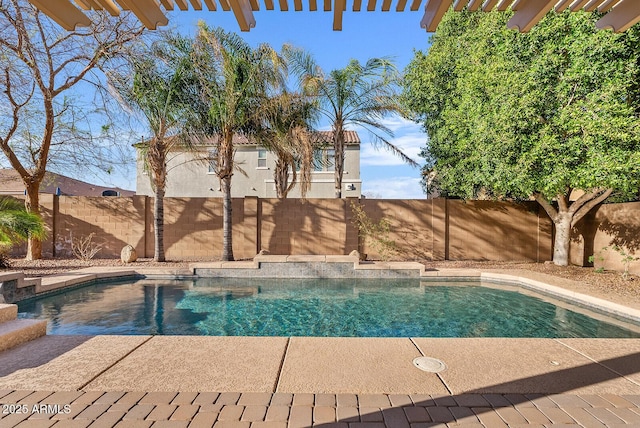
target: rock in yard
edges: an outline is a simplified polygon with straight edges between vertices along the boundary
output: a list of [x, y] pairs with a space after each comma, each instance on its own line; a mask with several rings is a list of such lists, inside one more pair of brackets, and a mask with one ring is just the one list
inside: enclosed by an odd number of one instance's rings
[[131, 245], [126, 245], [121, 251], [121, 259], [124, 264], [134, 262], [137, 260], [137, 254], [135, 248]]

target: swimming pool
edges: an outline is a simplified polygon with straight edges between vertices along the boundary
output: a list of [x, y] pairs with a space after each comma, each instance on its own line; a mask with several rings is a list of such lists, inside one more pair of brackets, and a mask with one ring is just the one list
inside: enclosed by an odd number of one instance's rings
[[582, 309], [563, 304], [555, 305], [548, 298], [532, 296], [513, 287], [484, 286], [479, 282], [437, 283], [411, 279], [290, 279], [256, 279], [201, 278], [193, 280], [137, 280], [95, 284], [19, 303], [19, 317], [47, 319], [49, 334], [189, 335], [245, 336], [438, 337], [595, 337], [617, 338], [640, 337], [639, 328], [599, 316], [587, 316]]

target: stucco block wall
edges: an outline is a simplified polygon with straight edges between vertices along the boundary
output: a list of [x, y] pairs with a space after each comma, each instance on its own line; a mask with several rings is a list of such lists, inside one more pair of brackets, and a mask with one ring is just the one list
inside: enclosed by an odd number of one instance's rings
[[[164, 205], [165, 218], [164, 225], [164, 233], [165, 255], [167, 259], [210, 259], [219, 257], [222, 253], [223, 231], [223, 201], [219, 198], [165, 198]], [[255, 246], [255, 238], [245, 236], [245, 199], [232, 199], [232, 236], [234, 256], [238, 259], [254, 257], [256, 253]], [[153, 199], [148, 198], [148, 206], [146, 234], [146, 257], [153, 257], [154, 251]], [[254, 228], [256, 215], [254, 208], [253, 220]]]
[[[390, 230], [387, 239], [395, 242], [398, 252], [392, 259], [425, 259], [444, 260], [445, 254], [445, 199], [417, 200], [387, 200], [365, 199], [360, 202], [363, 210], [373, 222], [378, 223], [384, 218], [389, 222]], [[371, 238], [365, 238], [361, 243], [361, 251], [371, 258], [381, 258], [377, 247]]]
[[127, 198], [83, 197], [66, 196], [55, 197], [57, 206], [53, 222], [54, 254], [58, 257], [72, 257], [72, 240], [85, 238], [94, 233], [92, 242], [102, 245], [102, 249], [95, 257], [119, 257], [122, 247], [128, 244], [133, 245], [139, 253], [143, 251], [145, 242], [145, 197], [137, 196]]
[[[520, 204], [485, 201], [468, 202], [440, 199], [419, 200], [335, 199], [266, 199], [248, 197], [232, 199], [233, 248], [235, 259], [250, 259], [262, 248], [274, 254], [346, 254], [358, 248], [374, 260], [380, 257], [371, 243], [358, 237], [351, 203], [359, 204], [374, 222], [386, 217], [390, 224], [389, 238], [395, 241], [402, 259], [439, 260], [517, 260], [546, 261], [552, 258], [553, 226], [547, 215], [535, 202]], [[154, 250], [153, 198], [145, 196], [123, 197], [77, 197], [44, 195], [40, 196], [42, 213], [51, 234], [43, 244], [43, 256], [48, 257], [71, 257], [71, 238], [83, 238], [95, 232], [94, 242], [103, 246], [97, 258], [118, 257], [123, 246], [130, 244], [135, 247], [139, 257], [152, 257]], [[206, 260], [219, 259], [222, 252], [222, 198], [165, 198], [165, 251], [167, 259]], [[586, 266], [590, 255], [596, 254], [596, 267], [623, 270], [621, 256], [610, 247], [618, 245], [634, 257], [640, 257], [640, 203], [602, 205], [583, 219], [574, 230], [571, 253], [573, 263]], [[640, 261], [630, 263], [630, 271], [640, 275]], [[26, 245], [13, 248], [13, 255], [25, 255]]]
[[490, 201], [475, 201], [447, 200], [448, 230], [447, 234], [448, 248], [447, 260], [517, 260], [546, 261], [552, 258], [551, 241], [552, 223], [536, 202], [527, 202], [519, 204], [501, 203]]
[[[360, 203], [366, 213], [377, 224], [383, 217], [390, 223], [390, 231], [387, 238], [395, 242], [399, 252], [395, 258], [409, 259], [456, 260], [515, 260], [544, 261], [551, 259], [551, 238], [552, 228], [551, 221], [536, 203], [512, 204], [489, 201], [479, 201], [467, 202], [456, 200], [437, 199], [421, 200], [365, 200]], [[362, 251], [372, 258], [381, 257], [371, 239], [365, 239], [361, 245]]]
[[[640, 201], [631, 203], [609, 204], [602, 205], [582, 219], [576, 226], [572, 235], [571, 251], [572, 263], [583, 265], [589, 265], [589, 256], [594, 255], [594, 268], [602, 267], [608, 270], [624, 271], [624, 266], [622, 262], [623, 256], [611, 248], [616, 245], [632, 257], [640, 257]], [[640, 260], [629, 263], [629, 272], [640, 276]]]
[[[164, 210], [165, 214], [164, 231], [165, 256], [170, 259], [197, 258], [205, 258], [214, 252], [216, 248], [222, 240], [222, 200], [218, 199], [198, 198], [166, 198], [164, 202]], [[154, 255], [153, 222], [153, 216], [150, 217], [151, 224], [148, 230], [149, 235], [147, 250], [149, 256]], [[153, 210], [153, 200], [150, 199], [150, 205]]]
[[309, 199], [305, 201], [297, 199], [261, 199], [260, 242], [261, 249], [266, 249], [272, 254], [345, 254], [358, 247], [347, 249], [346, 242], [348, 225], [346, 221], [345, 200], [341, 199]]

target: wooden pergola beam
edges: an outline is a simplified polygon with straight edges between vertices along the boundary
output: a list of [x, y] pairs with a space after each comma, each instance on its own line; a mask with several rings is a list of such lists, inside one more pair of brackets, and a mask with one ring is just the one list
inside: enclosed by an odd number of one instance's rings
[[452, 4], [453, 0], [427, 0], [427, 4], [425, 6], [425, 13], [420, 23], [421, 27], [426, 29], [426, 31], [430, 32], [434, 32], [442, 18]]
[[554, 7], [554, 1], [544, 0], [518, 0], [512, 5], [512, 9], [515, 12], [513, 16], [507, 23], [508, 28], [516, 29], [521, 32], [527, 32], [548, 12]]
[[640, 2], [637, 0], [621, 0], [620, 2], [596, 23], [597, 28], [604, 29], [611, 29], [616, 32], [624, 32], [636, 23], [640, 22]]
[[[515, 13], [507, 25], [522, 32], [528, 31], [549, 11], [554, 8], [558, 13], [567, 10], [574, 12], [581, 10], [605, 14], [596, 24], [598, 28], [622, 32], [640, 21], [640, 0], [411, 0], [410, 11], [418, 11], [424, 2], [424, 14], [419, 25], [430, 32], [435, 31], [445, 13], [452, 7], [457, 11], [465, 10], [504, 11], [511, 8]], [[121, 10], [132, 11], [146, 28], [153, 29], [169, 23], [163, 11], [172, 11], [176, 7], [182, 11], [203, 9], [203, 2], [210, 11], [216, 11], [216, 0], [27, 0], [67, 30], [72, 30], [79, 26], [87, 26], [92, 23], [82, 10], [106, 11], [114, 16], [118, 16]], [[223, 12], [232, 10], [242, 31], [248, 31], [257, 24], [252, 11], [259, 11], [260, 0], [217, 0]], [[324, 0], [324, 10], [328, 12], [333, 9], [333, 29], [340, 32], [347, 0]], [[380, 10], [384, 12], [391, 10], [393, 0], [367, 0], [366, 11]], [[293, 0], [293, 8], [297, 11], [303, 11], [308, 4], [308, 10], [315, 12], [318, 8], [317, 0]], [[396, 0], [395, 12], [401, 12], [405, 10], [409, 0]], [[352, 11], [362, 12], [363, 0], [353, 0]], [[281, 11], [287, 11], [289, 7], [288, 0], [278, 0]], [[263, 0], [266, 10], [274, 10], [274, 0]]]
[[335, 31], [342, 31], [342, 23], [343, 13], [346, 9], [346, 0], [335, 0], [334, 6], [333, 29]]
[[119, 16], [120, 12], [120, 10], [115, 3], [111, 0], [94, 0], [96, 3], [100, 5], [103, 9], [108, 11], [112, 16]]
[[116, 0], [122, 6], [124, 10], [131, 10], [146, 28], [154, 30], [159, 26], [163, 26], [168, 24], [168, 20], [155, 0]]
[[59, 2], [52, 2], [49, 0], [29, 0], [33, 5], [50, 17], [59, 25], [68, 31], [72, 31], [78, 26], [89, 26], [91, 22], [88, 17], [77, 8], [67, 1]]
[[250, 29], [255, 27], [256, 23], [251, 7], [249, 0], [230, 0], [229, 2], [238, 23], [240, 27], [241, 31], [249, 31]]

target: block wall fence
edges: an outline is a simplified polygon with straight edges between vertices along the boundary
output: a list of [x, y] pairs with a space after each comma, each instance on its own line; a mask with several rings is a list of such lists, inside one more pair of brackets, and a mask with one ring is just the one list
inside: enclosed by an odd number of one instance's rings
[[[369, 241], [360, 239], [353, 221], [352, 203], [358, 204], [374, 222], [384, 218], [390, 223], [389, 238], [395, 242], [403, 259], [438, 260], [545, 261], [552, 259], [553, 228], [551, 220], [536, 202], [515, 203], [486, 201], [466, 201], [441, 199], [407, 200], [354, 199], [263, 199], [248, 197], [233, 199], [233, 248], [235, 259], [250, 259], [263, 248], [273, 254], [347, 254], [356, 248], [373, 259], [380, 257]], [[123, 246], [130, 244], [134, 246], [139, 257], [153, 257], [153, 198], [144, 196], [122, 197], [80, 197], [41, 194], [42, 212], [50, 230], [50, 236], [43, 244], [44, 257], [72, 257], [71, 244], [73, 238], [83, 238], [94, 232], [93, 241], [104, 246], [96, 257], [106, 258], [118, 257]], [[222, 243], [222, 198], [165, 198], [165, 252], [168, 259], [193, 260], [214, 260], [220, 258]], [[589, 255], [599, 253], [597, 262], [609, 268], [621, 268], [619, 254], [601, 248], [619, 245], [640, 256], [640, 203], [602, 205], [580, 222], [574, 231], [572, 242], [572, 263], [587, 266]], [[640, 262], [632, 263], [632, 268], [639, 272]]]

